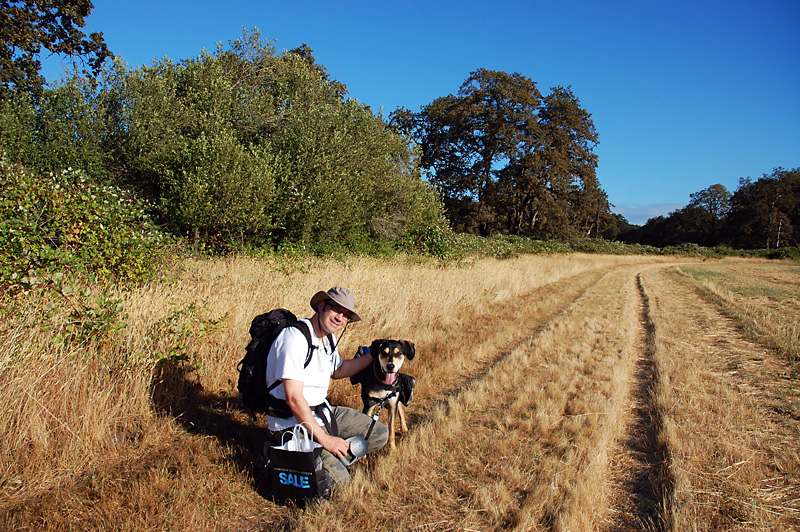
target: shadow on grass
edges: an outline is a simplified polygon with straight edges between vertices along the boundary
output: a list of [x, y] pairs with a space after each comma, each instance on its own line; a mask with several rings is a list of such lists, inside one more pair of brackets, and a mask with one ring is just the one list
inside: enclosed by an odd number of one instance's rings
[[262, 415], [254, 419], [248, 409], [242, 405], [238, 394], [233, 396], [207, 392], [185, 360], [162, 359], [155, 367], [151, 381], [150, 396], [155, 410], [160, 414], [173, 417], [188, 433], [213, 437], [228, 450], [232, 461], [241, 472], [245, 473], [251, 478], [254, 489], [264, 498], [272, 498], [267, 472], [257, 466], [268, 433], [265, 419]]

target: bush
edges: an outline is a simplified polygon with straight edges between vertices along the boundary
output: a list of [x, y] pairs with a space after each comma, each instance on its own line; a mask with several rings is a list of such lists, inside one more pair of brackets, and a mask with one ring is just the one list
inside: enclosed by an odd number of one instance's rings
[[772, 259], [780, 259], [789, 260], [800, 261], [800, 247], [787, 247], [785, 248], [779, 248], [774, 250], [770, 250], [765, 253], [765, 257]]
[[12, 165], [0, 159], [0, 286], [6, 289], [12, 286], [23, 287], [41, 283], [45, 278], [72, 273], [90, 274], [127, 281], [143, 280], [153, 273], [171, 241], [150, 221], [143, 203], [132, 198], [119, 188], [99, 185], [80, 171], [69, 169], [57, 174], [39, 174], [29, 171], [20, 165]]
[[119, 177], [144, 196], [152, 199], [166, 225], [177, 234], [196, 236], [217, 251], [296, 243], [314, 253], [325, 254], [341, 249], [368, 250], [389, 243], [390, 247], [408, 231], [423, 231], [443, 215], [437, 194], [422, 179], [412, 163], [414, 152], [405, 139], [390, 130], [382, 117], [355, 99], [345, 99], [345, 86], [331, 79], [306, 47], [276, 55], [273, 45], [262, 40], [256, 30], [215, 51], [176, 63], [166, 59], [130, 72], [118, 65], [108, 84], [109, 122], [114, 124], [109, 160], [119, 168]]

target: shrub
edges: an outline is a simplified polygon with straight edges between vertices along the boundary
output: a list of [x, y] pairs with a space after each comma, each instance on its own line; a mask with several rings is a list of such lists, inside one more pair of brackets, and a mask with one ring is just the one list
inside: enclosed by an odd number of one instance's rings
[[126, 281], [142, 280], [152, 274], [171, 241], [152, 223], [145, 211], [146, 205], [132, 198], [119, 188], [99, 185], [80, 171], [69, 169], [56, 174], [39, 174], [0, 159], [0, 278], [0, 287], [7, 288], [11, 286], [23, 287], [41, 283], [44, 279], [71, 273], [89, 274]]
[[119, 168], [119, 178], [153, 201], [166, 225], [175, 233], [196, 236], [217, 251], [294, 243], [322, 255], [340, 249], [362, 250], [394, 243], [408, 231], [425, 230], [441, 213], [438, 196], [420, 177], [412, 162], [414, 154], [405, 139], [390, 130], [383, 118], [355, 99], [345, 99], [345, 86], [331, 79], [306, 47], [278, 54], [256, 31], [210, 53], [176, 63], [168, 59], [129, 72], [118, 65], [108, 86], [109, 123], [115, 124], [108, 160]]

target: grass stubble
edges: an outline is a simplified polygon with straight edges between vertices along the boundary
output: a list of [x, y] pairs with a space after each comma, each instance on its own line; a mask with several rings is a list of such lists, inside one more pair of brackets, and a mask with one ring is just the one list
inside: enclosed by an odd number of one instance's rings
[[[662, 417], [662, 442], [669, 450], [669, 470], [673, 485], [665, 506], [668, 530], [796, 530], [800, 523], [800, 420], [790, 405], [797, 404], [797, 380], [790, 376], [793, 366], [781, 351], [769, 350], [745, 338], [733, 320], [724, 316], [737, 306], [735, 301], [718, 310], [719, 299], [708, 299], [706, 293], [678, 270], [655, 270], [643, 276], [643, 286], [649, 297], [655, 331], [655, 359], [659, 381], [656, 401]], [[753, 262], [739, 267], [739, 283], [753, 283], [752, 270], [764, 268], [764, 263]], [[711, 270], [729, 271], [729, 263], [710, 264]], [[773, 267], [779, 271], [787, 265], [778, 264]], [[743, 316], [749, 311], [740, 307]]]
[[[732, 379], [723, 371], [710, 389], [708, 378], [690, 380], [683, 374], [706, 375], [705, 369], [689, 369], [700, 357], [676, 341], [692, 333], [695, 319], [719, 318], [710, 305], [675, 309], [666, 304], [700, 304], [682, 280], [660, 273], [668, 259], [574, 255], [479, 261], [459, 268], [366, 259], [322, 261], [287, 272], [268, 262], [242, 258], [187, 262], [169, 284], [150, 285], [123, 294], [127, 325], [114, 336], [83, 344], [53, 344], [59, 319], [47, 327], [37, 325], [44, 302], [32, 298], [3, 326], [0, 353], [0, 528], [51, 530], [144, 530], [646, 530], [649, 522], [670, 530], [721, 529], [719, 523], [766, 531], [795, 523], [797, 453], [795, 424], [764, 427], [763, 394], [722, 395], [719, 387], [742, 394], [758, 370]], [[253, 423], [237, 404], [235, 363], [241, 358], [252, 316], [279, 305], [305, 316], [312, 292], [341, 284], [355, 290], [363, 321], [348, 330], [340, 345], [345, 356], [380, 336], [414, 340], [419, 355], [405, 368], [419, 383], [409, 410], [412, 428], [393, 453], [381, 452], [355, 467], [353, 481], [328, 501], [302, 510], [276, 505], [260, 496], [253, 484], [250, 466], [264, 436], [263, 422]], [[621, 458], [629, 441], [637, 441], [636, 394], [657, 405], [662, 419], [657, 447], [669, 460], [670, 490], [650, 485], [644, 495], [630, 496], [633, 462]], [[199, 365], [195, 372], [175, 375], [154, 370], [155, 353], [173, 353], [177, 347]], [[331, 389], [332, 402], [360, 407], [357, 389], [339, 380]], [[654, 333], [643, 343], [642, 296], [650, 299]], [[658, 371], [658, 393], [641, 395], [653, 375], [640, 369], [647, 356]], [[762, 418], [731, 414], [730, 425], [717, 423], [743, 401]], [[759, 379], [772, 401], [783, 383], [765, 375]], [[777, 372], [782, 365], [762, 349], [758, 357]], [[223, 322], [206, 330], [197, 327], [203, 315]], [[757, 346], [749, 344], [737, 357], [746, 359]], [[695, 350], [704, 351], [709, 338], [702, 336]], [[723, 333], [739, 344], [736, 330]], [[662, 493], [664, 501], [653, 503], [654, 493]], [[741, 442], [749, 451], [731, 452]], [[188, 335], [184, 322], [195, 322]]]

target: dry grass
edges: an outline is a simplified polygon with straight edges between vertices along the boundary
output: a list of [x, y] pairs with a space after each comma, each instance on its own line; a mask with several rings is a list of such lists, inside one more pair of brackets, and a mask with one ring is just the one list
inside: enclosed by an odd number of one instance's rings
[[[378, 463], [369, 475], [358, 476], [342, 495], [342, 499], [363, 498], [374, 510], [368, 514], [363, 507], [326, 506], [303, 524], [300, 530], [314, 530], [324, 526], [331, 530], [348, 530], [356, 521], [358, 529], [409, 530], [427, 523], [429, 530], [471, 530], [531, 529], [587, 530], [595, 527], [606, 503], [602, 487], [608, 446], [619, 430], [618, 420], [624, 404], [630, 367], [631, 324], [635, 323], [635, 289], [623, 266], [600, 278], [594, 275], [570, 304], [549, 317], [543, 328], [531, 322], [541, 312], [516, 311], [528, 335], [490, 368], [488, 372], [442, 404], [388, 460]], [[377, 481], [386, 508], [376, 511], [367, 497]]]
[[719, 263], [709, 267], [686, 267], [685, 272], [694, 279], [702, 294], [720, 307], [730, 317], [734, 319], [750, 338], [763, 343], [783, 355], [793, 364], [800, 362], [800, 266], [794, 263], [777, 264], [764, 261], [750, 261], [734, 263]]
[[[738, 376], [734, 387], [726, 375], [690, 380], [678, 373], [685, 353], [671, 344], [698, 321], [720, 317], [687, 294], [678, 279], [660, 274], [670, 261], [664, 258], [572, 255], [477, 261], [456, 269], [402, 261], [388, 263], [375, 260], [319, 261], [302, 267], [244, 258], [185, 262], [170, 281], [116, 295], [124, 301], [125, 328], [93, 337], [89, 343], [59, 342], [66, 310], [41, 323], [46, 301], [29, 297], [0, 329], [0, 528], [54, 530], [354, 530], [587, 530], [634, 529], [642, 511], [624, 503], [632, 461], [622, 459], [630, 442], [652, 437], [636, 425], [632, 402], [648, 400], [638, 364], [650, 355], [657, 363], [664, 420], [661, 445], [676, 466], [670, 499], [654, 503], [670, 510], [650, 520], [681, 531], [690, 520], [681, 514], [709, 506], [738, 526], [751, 514], [729, 513], [730, 500], [753, 501], [751, 480], [761, 491], [758, 531], [793, 523], [790, 500], [797, 483], [785, 470], [796, 465], [796, 454], [781, 450], [778, 436], [765, 442], [752, 434], [767, 430], [753, 418], [733, 431], [709, 430], [678, 406], [688, 399], [714, 411], [725, 408], [707, 405], [726, 385], [739, 392], [754, 374]], [[419, 384], [409, 411], [412, 430], [393, 453], [381, 452], [355, 467], [353, 481], [327, 502], [302, 510], [276, 505], [259, 495], [251, 478], [251, 464], [265, 430], [240, 409], [233, 388], [251, 317], [279, 305], [305, 316], [312, 292], [335, 285], [349, 286], [356, 294], [363, 321], [348, 329], [340, 346], [346, 357], [379, 336], [414, 340], [419, 355], [405, 368]], [[678, 475], [683, 469], [709, 475], [694, 462], [696, 456], [712, 465], [729, 442], [748, 441], [747, 452], [724, 455], [719, 476], [735, 473], [717, 498], [698, 498], [697, 479]], [[642, 295], [636, 280], [641, 272], [657, 332], [647, 355]], [[329, 394], [334, 403], [360, 407], [357, 388], [338, 380]], [[764, 456], [781, 463], [783, 476], [764, 477], [760, 468], [743, 478], [739, 472]], [[777, 393], [774, 378], [763, 377], [759, 395], [745, 395], [755, 412]], [[154, 364], [159, 354], [186, 354], [195, 371]], [[704, 336], [696, 349], [702, 351], [710, 339]], [[787, 422], [784, 438], [797, 426]]]
[[[731, 322], [702, 300], [682, 276], [659, 271], [645, 277], [645, 287], [650, 296], [655, 327], [655, 355], [660, 383], [656, 400], [663, 419], [662, 442], [669, 450], [673, 487], [668, 504], [667, 521], [671, 530], [794, 530], [800, 523], [800, 453], [797, 444], [800, 427], [797, 417], [780, 407], [788, 396], [797, 396], [795, 383], [787, 380], [787, 366], [784, 360], [743, 338]], [[713, 264], [710, 268], [728, 268], [723, 264]]]

